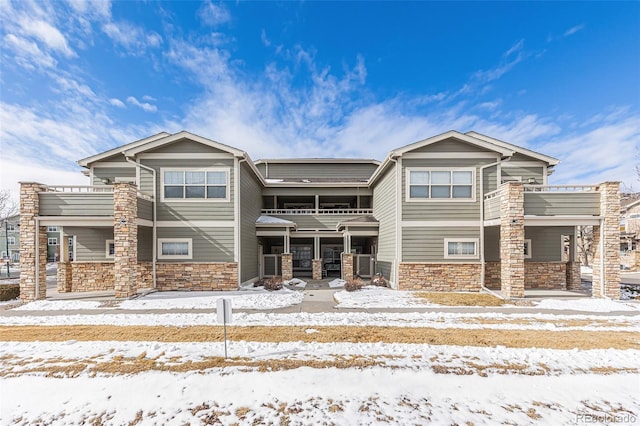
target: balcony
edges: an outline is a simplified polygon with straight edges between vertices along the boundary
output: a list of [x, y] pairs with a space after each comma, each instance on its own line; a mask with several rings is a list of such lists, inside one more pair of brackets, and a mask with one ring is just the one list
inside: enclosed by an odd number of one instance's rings
[[373, 209], [367, 208], [342, 208], [340, 209], [263, 209], [262, 212], [263, 215], [277, 216], [282, 215], [373, 215]]
[[[597, 186], [591, 185], [557, 185], [553, 186], [531, 185], [524, 185], [524, 216], [600, 216], [600, 194]], [[499, 219], [500, 215], [501, 189], [497, 190], [484, 195], [484, 216], [485, 220]]]
[[[114, 217], [114, 186], [103, 186], [45, 186], [39, 194], [40, 205], [39, 210], [39, 216], [96, 217]], [[138, 218], [152, 220], [153, 202], [153, 196], [138, 191]]]

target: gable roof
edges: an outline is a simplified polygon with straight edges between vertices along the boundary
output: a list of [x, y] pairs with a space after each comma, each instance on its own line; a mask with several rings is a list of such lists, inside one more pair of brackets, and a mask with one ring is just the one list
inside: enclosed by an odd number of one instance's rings
[[115, 155], [120, 154], [123, 150], [127, 149], [131, 149], [148, 143], [160, 139], [165, 138], [171, 134], [166, 132], [161, 132], [156, 134], [130, 143], [122, 146], [117, 147], [108, 151], [85, 158], [77, 161], [78, 165], [85, 167], [89, 167], [89, 163], [90, 164]]
[[224, 144], [218, 142], [192, 133], [187, 131], [180, 131], [180, 132], [166, 136], [162, 138], [151, 140], [144, 144], [140, 144], [126, 149], [121, 149], [127, 157], [158, 148], [178, 141], [182, 139], [188, 139], [229, 153], [235, 156], [243, 157], [247, 154], [245, 152]]
[[547, 163], [551, 166], [554, 166], [560, 163], [560, 160], [553, 157], [542, 154], [525, 148], [502, 141], [479, 133], [471, 131], [465, 134], [481, 140], [503, 147], [507, 149], [511, 149], [516, 152], [520, 153]]
[[454, 138], [469, 144], [477, 146], [492, 151], [497, 152], [504, 156], [511, 156], [517, 151], [515, 146], [510, 146], [510, 147], [498, 145], [475, 137], [452, 130], [402, 147], [401, 147], [392, 151], [392, 154], [402, 155], [407, 152], [446, 140], [450, 138]]

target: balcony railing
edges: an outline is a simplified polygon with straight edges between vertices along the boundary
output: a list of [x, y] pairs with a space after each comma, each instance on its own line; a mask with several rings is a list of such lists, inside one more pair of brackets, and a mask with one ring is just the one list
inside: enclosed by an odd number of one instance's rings
[[580, 192], [597, 192], [597, 185], [524, 185], [524, 191], [527, 192], [559, 193]]
[[111, 185], [102, 185], [100, 186], [45, 186], [43, 192], [68, 193], [113, 193], [115, 188]]
[[373, 214], [373, 209], [359, 209], [354, 209], [263, 209], [261, 214], [268, 215], [369, 215]]

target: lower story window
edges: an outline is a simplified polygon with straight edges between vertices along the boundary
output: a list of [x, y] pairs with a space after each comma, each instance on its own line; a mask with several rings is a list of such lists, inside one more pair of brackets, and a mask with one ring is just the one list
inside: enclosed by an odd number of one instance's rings
[[477, 249], [478, 245], [478, 239], [466, 239], [460, 238], [456, 239], [444, 239], [444, 258], [473, 259], [478, 257], [478, 253]]
[[166, 238], [162, 239], [158, 239], [158, 259], [192, 259], [192, 239], [188, 238], [187, 239], [177, 238]]
[[531, 244], [531, 239], [525, 239], [524, 246], [524, 258], [530, 258], [532, 257]]
[[108, 240], [106, 241], [105, 250], [105, 257], [109, 258], [113, 258], [115, 255], [115, 247], [114, 240]]
[[58, 245], [58, 241], [57, 238], [48, 238], [48, 245], [51, 246], [56, 246]]

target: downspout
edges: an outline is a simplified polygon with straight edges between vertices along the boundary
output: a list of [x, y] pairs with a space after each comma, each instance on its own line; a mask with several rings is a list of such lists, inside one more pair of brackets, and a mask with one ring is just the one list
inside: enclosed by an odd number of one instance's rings
[[402, 231], [401, 223], [402, 217], [401, 218], [402, 188], [401, 178], [402, 174], [401, 166], [396, 157], [390, 156], [390, 161], [394, 162], [396, 167], [395, 174], [396, 209], [395, 214], [396, 218], [395, 223], [396, 228], [395, 231], [395, 241], [396, 249], [395, 247], [394, 272], [394, 280], [396, 289], [399, 289], [399, 265], [401, 260], [401, 256], [399, 236]]
[[485, 285], [485, 270], [486, 266], [485, 253], [485, 238], [484, 215], [484, 169], [495, 166], [499, 167], [502, 162], [509, 160], [512, 156], [501, 158], [501, 159], [495, 162], [480, 167], [480, 207], [480, 244], [481, 274], [481, 289], [495, 295], [495, 292], [489, 289]]
[[242, 176], [241, 167], [242, 163], [247, 161], [246, 152], [243, 157], [237, 161], [237, 176], [235, 176], [235, 191], [234, 197], [235, 211], [234, 218], [236, 221], [235, 229], [238, 234], [236, 241], [235, 240], [237, 262], [238, 266], [238, 288], [240, 288], [242, 282], [241, 265], [241, 243], [242, 239], [241, 224], [242, 223], [241, 212], [240, 192], [241, 186], [241, 174]]
[[157, 205], [156, 170], [150, 167], [134, 161], [129, 157], [127, 157], [123, 151], [122, 153], [126, 161], [138, 167], [142, 167], [146, 170], [151, 172], [153, 177], [153, 205], [152, 218], [153, 222], [152, 233], [152, 281], [153, 289], [156, 289], [156, 280], [157, 272], [156, 274], [157, 252], [157, 225], [156, 221], [157, 215]]
[[[34, 253], [35, 261], [35, 291], [34, 300], [38, 300], [39, 296], [40, 276], [39, 266], [40, 258], [39, 231], [40, 233], [39, 226], [39, 218], [35, 216], [35, 255]], [[8, 245], [7, 247], [7, 253], [8, 251]], [[45, 280], [46, 283], [46, 277]]]
[[600, 252], [600, 293], [601, 297], [606, 298], [605, 289], [605, 265], [604, 232], [604, 219], [600, 219], [600, 231], [599, 242], [600, 248], [599, 246]]

